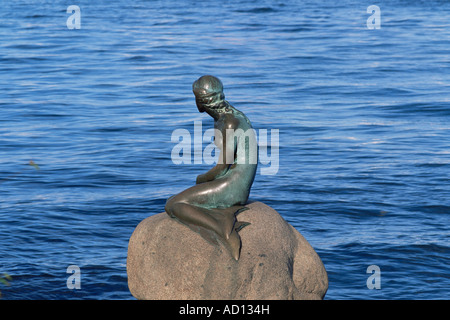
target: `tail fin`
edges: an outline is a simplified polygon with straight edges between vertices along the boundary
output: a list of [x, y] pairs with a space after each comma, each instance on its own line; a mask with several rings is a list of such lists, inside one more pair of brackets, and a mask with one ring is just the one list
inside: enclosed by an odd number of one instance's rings
[[238, 232], [244, 228], [245, 227], [251, 224], [251, 223], [243, 221], [236, 221], [235, 226], [234, 224], [234, 229]]

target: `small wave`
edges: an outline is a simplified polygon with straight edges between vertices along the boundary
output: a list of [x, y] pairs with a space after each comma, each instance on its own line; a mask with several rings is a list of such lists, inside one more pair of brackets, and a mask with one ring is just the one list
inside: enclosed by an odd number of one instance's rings
[[389, 105], [379, 106], [383, 109], [391, 112], [405, 114], [424, 114], [438, 116], [450, 116], [450, 106], [443, 103], [425, 103], [413, 102], [411, 103], [399, 104], [393, 105]]
[[150, 59], [149, 57], [142, 55], [135, 55], [137, 56], [132, 56], [125, 59], [126, 60], [130, 61], [143, 62], [149, 61]]
[[271, 7], [258, 7], [260, 8], [244, 9], [235, 10], [235, 12], [244, 13], [270, 13], [279, 11]]

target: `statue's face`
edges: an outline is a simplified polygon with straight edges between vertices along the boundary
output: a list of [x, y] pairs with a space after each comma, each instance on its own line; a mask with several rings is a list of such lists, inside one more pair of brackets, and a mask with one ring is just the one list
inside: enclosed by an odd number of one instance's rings
[[206, 109], [205, 109], [203, 100], [200, 98], [196, 97], [196, 104], [199, 111], [199, 112], [203, 112], [202, 113], [206, 111]]
[[199, 111], [200, 112], [205, 112], [207, 107], [212, 103], [215, 101], [215, 95], [207, 94], [197, 94], [195, 95], [196, 99], [196, 104]]

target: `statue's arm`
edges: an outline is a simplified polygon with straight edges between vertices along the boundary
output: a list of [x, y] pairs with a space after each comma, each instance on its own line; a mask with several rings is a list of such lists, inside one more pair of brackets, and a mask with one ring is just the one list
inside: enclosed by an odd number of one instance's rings
[[[205, 182], [214, 180], [219, 177], [227, 173], [231, 165], [233, 165], [236, 154], [236, 146], [234, 142], [234, 138], [227, 142], [227, 129], [235, 130], [238, 125], [238, 120], [234, 118], [229, 120], [221, 131], [222, 137], [222, 147], [219, 146], [220, 151], [218, 163], [214, 167], [204, 174], [199, 175], [196, 182], [197, 184]], [[232, 159], [231, 163], [227, 163], [226, 159]]]

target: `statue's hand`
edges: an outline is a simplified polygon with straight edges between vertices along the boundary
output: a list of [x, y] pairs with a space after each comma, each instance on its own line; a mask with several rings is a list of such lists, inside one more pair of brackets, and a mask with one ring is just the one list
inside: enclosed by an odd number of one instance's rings
[[215, 166], [207, 172], [198, 176], [196, 180], [196, 184], [204, 183], [205, 182], [212, 181], [222, 176], [226, 173], [228, 169], [228, 165], [226, 164], [218, 164]]

